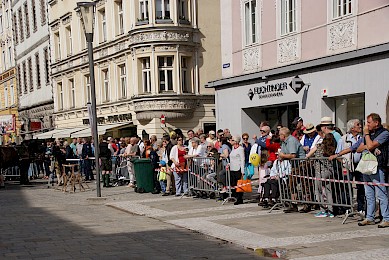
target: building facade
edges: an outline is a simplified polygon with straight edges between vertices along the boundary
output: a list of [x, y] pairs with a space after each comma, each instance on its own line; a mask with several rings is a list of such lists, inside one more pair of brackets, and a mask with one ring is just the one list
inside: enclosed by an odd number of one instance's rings
[[[220, 48], [220, 16], [219, 1], [194, 0], [101, 0], [96, 2], [94, 41], [95, 78], [98, 124], [106, 129], [108, 134], [118, 136], [143, 133], [158, 134], [178, 128], [185, 130], [197, 128], [215, 128], [214, 101], [214, 90], [205, 88], [208, 81], [221, 77]], [[76, 127], [88, 127], [89, 121], [87, 105], [91, 98], [86, 42], [80, 19], [75, 11], [76, 1], [50, 0], [49, 5], [50, 36], [51, 48], [55, 123], [57, 128]], [[166, 116], [166, 128], [161, 128], [160, 115]]]
[[14, 54], [13, 28], [12, 23], [12, 8], [10, 0], [2, 0], [0, 3], [0, 52], [1, 56], [0, 67], [0, 135], [0, 145], [9, 141], [14, 142], [19, 133], [20, 125], [18, 113], [18, 104], [17, 89], [16, 74]]
[[388, 94], [389, 76], [386, 69], [389, 64], [389, 5], [387, 1], [379, 0], [366, 1], [358, 0], [277, 0], [273, 1], [257, 0], [225, 0], [221, 6], [222, 44], [222, 79], [210, 82], [209, 86], [216, 89], [217, 122], [218, 128], [230, 128], [234, 133], [248, 132], [253, 134], [258, 132], [258, 122], [268, 120], [273, 128], [279, 123], [290, 126], [295, 116], [301, 116], [306, 124], [310, 122], [317, 124], [322, 116], [332, 116], [337, 126], [345, 130], [347, 121], [354, 118], [363, 120], [367, 114], [374, 112], [380, 114], [385, 122], [389, 122], [389, 113]]
[[54, 106], [50, 76], [49, 64], [50, 60], [49, 55], [49, 37], [47, 7], [47, 0], [14, 0], [12, 4], [14, 32], [15, 52], [15, 57], [17, 70], [19, 105], [19, 115], [21, 126], [21, 137], [26, 139], [31, 138], [33, 133], [38, 133], [43, 130], [52, 128], [53, 124], [52, 115], [54, 110]]

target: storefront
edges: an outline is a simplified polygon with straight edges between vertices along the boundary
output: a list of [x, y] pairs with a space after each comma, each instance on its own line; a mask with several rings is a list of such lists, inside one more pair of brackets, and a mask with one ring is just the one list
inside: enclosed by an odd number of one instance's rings
[[388, 106], [389, 75], [386, 70], [389, 66], [389, 54], [385, 53], [365, 56], [362, 50], [361, 53], [345, 56], [328, 57], [304, 63], [291, 65], [266, 71], [210, 82], [209, 86], [216, 88], [216, 104], [217, 128], [229, 128], [233, 134], [247, 132], [251, 135], [258, 134], [258, 124], [262, 121], [269, 121], [273, 130], [280, 123], [285, 126], [291, 127], [291, 123], [296, 116], [301, 116], [304, 120], [304, 124], [310, 123], [318, 124], [322, 116], [331, 116], [339, 128], [345, 131], [347, 121], [356, 118], [364, 121], [367, 114], [374, 112], [380, 114], [384, 123], [389, 115]]

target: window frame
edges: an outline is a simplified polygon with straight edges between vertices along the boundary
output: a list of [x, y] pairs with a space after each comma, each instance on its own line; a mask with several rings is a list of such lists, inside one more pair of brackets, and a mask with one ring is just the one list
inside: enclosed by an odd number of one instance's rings
[[86, 101], [85, 104], [91, 103], [91, 87], [90, 78], [90, 74], [86, 74], [84, 75], [85, 91], [85, 96], [84, 100]]
[[[282, 36], [289, 35], [289, 34], [297, 32], [297, 0], [280, 0], [281, 2], [280, 15], [280, 35]], [[293, 5], [292, 7], [290, 6]], [[292, 29], [291, 27], [292, 24]]]
[[64, 99], [63, 90], [63, 86], [62, 82], [57, 82], [58, 100], [59, 98], [58, 103], [58, 108], [59, 110], [63, 110], [64, 108]]
[[117, 0], [116, 2], [115, 0], [118, 16], [118, 21], [117, 27], [118, 25], [118, 30], [117, 35], [123, 35], [124, 33], [124, 16], [123, 1], [121, 0]]
[[[257, 0], [245, 0], [243, 4], [243, 24], [244, 40], [245, 46], [247, 46], [258, 43], [259, 41], [259, 31], [260, 27], [258, 23], [259, 23], [260, 19], [259, 18], [259, 12], [258, 10], [259, 6], [257, 2]], [[253, 9], [253, 3], [255, 3], [255, 7]], [[253, 24], [253, 14], [255, 20]], [[249, 10], [248, 16], [247, 14], [247, 10]], [[248, 9], [246, 8], [248, 5]]]
[[36, 72], [35, 70], [36, 75], [37, 89], [40, 89], [41, 87], [42, 82], [41, 81], [40, 61], [40, 58], [39, 53], [38, 51], [35, 55], [35, 66]]
[[127, 92], [127, 71], [126, 64], [122, 64], [118, 66], [119, 72], [119, 87], [120, 99], [124, 99], [127, 98], [128, 93]]
[[[339, 19], [344, 17], [351, 16], [353, 13], [355, 2], [352, 0], [331, 0], [332, 2], [332, 19]], [[345, 7], [346, 5], [346, 9], [345, 11]], [[347, 11], [348, 8], [348, 13]], [[346, 10], [346, 14], [345, 12]]]
[[30, 56], [27, 60], [28, 71], [29, 75], [28, 75], [30, 80], [28, 81], [29, 83], [29, 89], [30, 93], [34, 91], [34, 85], [32, 65], [32, 60]]
[[76, 106], [76, 94], [75, 87], [74, 78], [70, 78], [68, 81], [70, 86], [69, 88], [70, 96], [70, 108], [75, 108]]
[[142, 87], [143, 93], [151, 93], [151, 68], [150, 57], [143, 57], [142, 59], [141, 57], [142, 75]]
[[[174, 91], [174, 56], [159, 56], [157, 57], [158, 67], [158, 81], [159, 91], [162, 92], [169, 92]], [[164, 77], [164, 88], [162, 88], [161, 73], [163, 73]], [[160, 59], [163, 59], [163, 66], [160, 66]], [[168, 65], [168, 59], [171, 58], [171, 65]], [[170, 83], [171, 81], [171, 85], [170, 87]], [[171, 75], [168, 74], [172, 73], [171, 74]]]
[[30, 32], [29, 15], [28, 5], [27, 1], [23, 4], [24, 8], [24, 13], [25, 21], [26, 35], [26, 39], [30, 37]]
[[139, 14], [138, 21], [149, 21], [150, 17], [149, 12], [149, 7], [150, 3], [149, 0], [139, 0]]
[[109, 79], [109, 69], [107, 68], [102, 70], [102, 74], [103, 92], [103, 102], [109, 102], [110, 100], [110, 96]]
[[[155, 19], [160, 20], [170, 20], [172, 19], [171, 14], [172, 14], [171, 9], [171, 4], [170, 0], [155, 0]], [[159, 14], [157, 12], [161, 12], [161, 15], [157, 15]], [[159, 11], [158, 10], [158, 6], [161, 10]], [[168, 11], [169, 15], [166, 14]], [[160, 4], [157, 3], [160, 2]], [[166, 10], [167, 9], [169, 10]]]
[[33, 32], [36, 32], [37, 30], [37, 16], [36, 9], [35, 0], [31, 0], [32, 8], [32, 20]]
[[4, 82], [4, 102], [5, 108], [9, 107], [8, 91], [7, 82]]

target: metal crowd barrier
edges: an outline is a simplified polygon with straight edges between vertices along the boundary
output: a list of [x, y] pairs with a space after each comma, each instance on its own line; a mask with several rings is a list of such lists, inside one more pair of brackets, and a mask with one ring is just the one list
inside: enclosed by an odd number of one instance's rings
[[9, 167], [5, 169], [1, 169], [1, 174], [5, 177], [20, 177], [20, 168], [17, 166], [12, 166], [14, 167]]
[[[291, 171], [286, 174], [282, 172], [278, 172], [279, 176], [278, 179], [280, 198], [280, 204], [274, 205], [270, 211], [281, 204], [284, 208], [287, 204], [296, 204], [319, 205], [324, 209], [334, 214], [345, 214], [344, 224], [348, 217], [355, 215], [353, 208], [352, 184], [347, 170], [344, 170], [343, 166], [342, 159], [331, 161], [323, 157], [324, 158], [300, 159], [294, 159], [290, 160]], [[282, 169], [281, 165], [276, 165], [278, 169]]]
[[[230, 173], [229, 168], [224, 166], [229, 165], [227, 160], [221, 163], [223, 165], [219, 167], [219, 162], [216, 158], [212, 157], [195, 157], [187, 160], [188, 170], [188, 187], [191, 193], [192, 194], [205, 192], [208, 196], [213, 193], [216, 195], [219, 195], [222, 187], [227, 189], [226, 193], [228, 196], [224, 200], [222, 204], [224, 204], [228, 201], [235, 201], [235, 198], [232, 197], [232, 191], [233, 187], [231, 187], [230, 182]], [[221, 174], [225, 176], [222, 178], [226, 183], [221, 184]]]

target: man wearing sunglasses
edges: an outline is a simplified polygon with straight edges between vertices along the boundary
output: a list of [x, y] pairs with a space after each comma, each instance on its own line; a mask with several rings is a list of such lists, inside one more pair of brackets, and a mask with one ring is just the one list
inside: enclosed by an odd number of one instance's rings
[[262, 150], [266, 150], [266, 139], [269, 138], [270, 138], [270, 127], [266, 125], [267, 126], [261, 126], [260, 129], [260, 137], [258, 137], [255, 135], [253, 135], [253, 139], [254, 139], [256, 144], [258, 144], [258, 152]]

